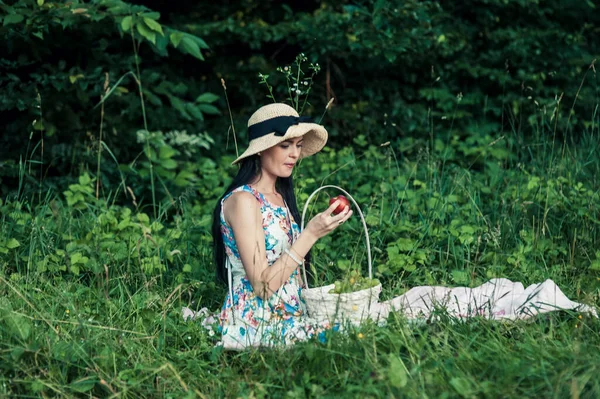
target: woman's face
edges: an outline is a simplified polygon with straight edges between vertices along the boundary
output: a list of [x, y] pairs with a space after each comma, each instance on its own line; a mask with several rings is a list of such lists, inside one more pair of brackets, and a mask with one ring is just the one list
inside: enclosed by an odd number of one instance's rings
[[299, 137], [293, 139], [287, 140], [262, 152], [261, 159], [261, 167], [263, 171], [277, 177], [287, 177], [291, 176], [294, 166], [298, 160], [302, 149], [303, 137]]

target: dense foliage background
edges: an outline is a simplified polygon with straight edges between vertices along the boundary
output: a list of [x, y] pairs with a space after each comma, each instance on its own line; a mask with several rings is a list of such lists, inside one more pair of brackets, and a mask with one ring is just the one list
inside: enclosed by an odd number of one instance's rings
[[[256, 108], [273, 100], [291, 102], [288, 79], [294, 82], [298, 56], [304, 57], [302, 87], [309, 102], [302, 113], [322, 120], [331, 135], [326, 149], [301, 163], [294, 172], [300, 208], [312, 191], [325, 184], [338, 184], [358, 200], [369, 228], [376, 276], [382, 281], [384, 300], [417, 285], [477, 285], [496, 276], [531, 284], [552, 277], [571, 299], [600, 306], [600, 194], [599, 87], [595, 62], [599, 54], [600, 16], [593, 1], [495, 0], [451, 2], [378, 0], [281, 2], [244, 0], [217, 2], [0, 0], [0, 327], [0, 395], [147, 397], [398, 397], [599, 397], [600, 321], [574, 312], [536, 318], [530, 323], [499, 324], [478, 319], [463, 323], [445, 317], [418, 328], [397, 316], [385, 329], [369, 325], [322, 343], [310, 342], [289, 350], [228, 354], [215, 347], [214, 323], [184, 323], [180, 307], [219, 309], [226, 289], [214, 281], [210, 226], [213, 206], [237, 169], [229, 164], [246, 145], [245, 121]], [[354, 218], [312, 248], [315, 285], [345, 277], [353, 269], [367, 270], [363, 226]], [[319, 212], [328, 199], [319, 196], [310, 211]]]
[[[331, 134], [330, 145], [338, 148], [362, 133], [368, 142], [376, 144], [405, 137], [424, 138], [458, 135], [459, 139], [480, 141], [503, 136], [519, 145], [523, 136], [554, 134], [574, 141], [592, 127], [598, 95], [597, 76], [594, 65], [598, 50], [599, 18], [592, 1], [473, 1], [440, 3], [433, 1], [310, 1], [293, 3], [240, 1], [212, 4], [189, 2], [175, 4], [157, 1], [130, 3], [117, 0], [58, 2], [20, 0], [2, 3], [0, 98], [0, 119], [5, 122], [1, 139], [0, 190], [13, 194], [18, 187], [19, 163], [29, 161], [28, 176], [52, 188], [61, 180], [77, 178], [84, 170], [96, 171], [98, 145], [102, 151], [101, 186], [111, 192], [120, 181], [122, 172], [135, 193], [148, 199], [147, 163], [140, 162], [145, 130], [154, 132], [149, 146], [161, 146], [165, 142], [176, 149], [168, 169], [175, 172], [187, 171], [176, 185], [170, 181], [158, 189], [175, 195], [184, 188], [204, 189], [196, 176], [224, 154], [234, 154], [226, 103], [220, 78], [225, 78], [235, 127], [243, 146], [246, 142], [244, 125], [253, 110], [269, 101], [265, 87], [259, 84], [258, 73], [270, 75], [277, 101], [285, 101], [287, 88], [275, 67], [289, 65], [300, 51], [323, 69], [315, 78], [307, 114], [318, 116], [331, 98], [336, 100], [325, 121]], [[102, 107], [98, 106], [104, 93], [113, 89]], [[144, 110], [137, 88], [142, 87]], [[512, 150], [519, 155], [521, 144]]]

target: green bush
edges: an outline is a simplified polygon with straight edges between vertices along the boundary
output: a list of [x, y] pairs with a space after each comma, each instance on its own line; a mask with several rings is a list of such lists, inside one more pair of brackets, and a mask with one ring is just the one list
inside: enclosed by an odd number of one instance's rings
[[[3, 94], [0, 98], [0, 119], [12, 121], [5, 128], [0, 139], [3, 154], [0, 166], [0, 188], [7, 191], [15, 190], [25, 170], [32, 180], [44, 180], [48, 188], [56, 178], [74, 178], [87, 169], [97, 174], [97, 167], [102, 165], [100, 172], [107, 177], [103, 182], [108, 191], [117, 189], [112, 180], [122, 181], [117, 172], [118, 163], [129, 164], [132, 171], [137, 172], [131, 162], [137, 160], [145, 146], [139, 144], [136, 131], [188, 132], [191, 137], [201, 141], [204, 148], [211, 145], [210, 137], [202, 130], [204, 118], [221, 112], [212, 104], [219, 98], [182, 77], [177, 66], [169, 61], [174, 58], [177, 63], [197, 64], [209, 46], [199, 37], [162, 23], [159, 13], [146, 7], [117, 0], [63, 3], [21, 0], [0, 5], [2, 26], [0, 30], [0, 67], [4, 71], [0, 76]], [[33, 163], [41, 168], [30, 167]]]
[[[95, 176], [100, 162], [100, 186], [107, 192], [124, 191], [123, 181], [148, 203], [153, 191], [159, 202], [165, 197], [176, 198], [183, 190], [158, 181], [153, 189], [147, 154], [156, 143], [139, 142], [139, 130], [174, 136], [189, 135], [202, 144], [192, 158], [174, 153], [179, 182], [194, 180], [198, 173], [186, 163], [208, 158], [217, 163], [222, 155], [233, 156], [233, 142], [223, 96], [221, 77], [225, 79], [239, 146], [245, 145], [245, 123], [252, 110], [270, 101], [258, 74], [268, 75], [278, 102], [288, 98], [284, 77], [273, 72], [279, 67], [291, 64], [300, 51], [322, 68], [314, 80], [310, 101], [304, 113], [317, 117], [331, 98], [336, 100], [323, 123], [329, 128], [331, 146], [338, 148], [362, 134], [367, 143], [377, 144], [409, 137], [429, 139], [432, 145], [449, 138], [479, 147], [508, 136], [516, 144], [510, 149], [520, 156], [526, 136], [545, 142], [550, 136], [566, 142], [579, 142], [597, 129], [597, 84], [594, 60], [598, 52], [594, 28], [600, 22], [591, 2], [506, 2], [502, 0], [458, 4], [391, 0], [347, 2], [313, 1], [293, 9], [278, 2], [210, 4], [153, 4], [154, 9], [114, 0], [63, 3], [15, 1], [12, 5], [2, 5], [2, 50], [0, 83], [5, 93], [0, 100], [0, 117], [11, 120], [0, 140], [0, 146], [6, 153], [0, 164], [0, 176], [3, 192], [36, 191], [40, 179], [44, 188], [57, 188], [56, 179], [75, 179], [86, 170]], [[110, 95], [102, 105], [97, 105], [108, 89]], [[136, 81], [142, 83], [142, 103]]]

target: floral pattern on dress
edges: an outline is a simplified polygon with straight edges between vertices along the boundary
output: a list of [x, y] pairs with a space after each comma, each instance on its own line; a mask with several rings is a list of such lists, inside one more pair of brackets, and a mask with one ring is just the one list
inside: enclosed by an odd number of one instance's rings
[[[309, 320], [306, 314], [306, 306], [302, 297], [300, 266], [295, 270], [277, 292], [266, 301], [256, 295], [247, 277], [240, 258], [232, 229], [225, 220], [221, 206], [221, 231], [233, 276], [233, 299], [228, 292], [219, 316], [222, 339], [236, 342], [243, 346], [258, 345], [284, 345], [311, 338], [316, 335], [319, 340], [324, 340], [324, 331], [329, 329], [338, 330], [338, 325], [331, 326], [327, 321], [317, 322]], [[269, 267], [291, 246], [299, 234], [300, 229], [293, 217], [287, 208], [274, 205], [267, 201], [263, 195], [248, 185], [244, 185], [235, 189], [222, 200], [225, 201], [233, 193], [243, 191], [251, 193], [259, 202], [265, 236], [266, 254]]]

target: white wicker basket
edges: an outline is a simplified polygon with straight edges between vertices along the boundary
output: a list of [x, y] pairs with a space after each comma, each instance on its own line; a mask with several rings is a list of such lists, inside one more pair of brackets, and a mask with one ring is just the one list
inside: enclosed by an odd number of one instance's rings
[[[303, 262], [303, 276], [306, 287], [303, 291], [303, 297], [306, 303], [309, 317], [320, 320], [327, 319], [331, 321], [341, 321], [360, 322], [370, 317], [373, 308], [378, 302], [379, 296], [381, 292], [381, 284], [373, 287], [358, 291], [347, 293], [337, 294], [328, 292], [334, 288], [334, 284], [325, 286], [313, 288], [309, 288], [306, 276], [306, 268]], [[305, 217], [308, 205], [316, 193], [326, 188], [335, 188], [343, 192], [353, 203], [360, 216], [365, 232], [365, 236], [367, 248], [368, 266], [368, 277], [372, 279], [372, 263], [369, 238], [367, 227], [363, 213], [357, 203], [351, 195], [344, 190], [337, 186], [331, 185], [327, 185], [319, 188], [312, 193], [307, 200], [302, 213], [301, 231], [304, 230]]]

